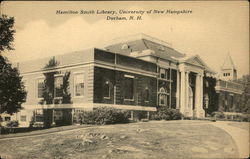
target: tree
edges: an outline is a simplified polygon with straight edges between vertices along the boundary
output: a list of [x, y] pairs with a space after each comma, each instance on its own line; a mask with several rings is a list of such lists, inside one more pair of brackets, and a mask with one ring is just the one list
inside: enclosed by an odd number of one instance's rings
[[[43, 98], [40, 102], [40, 104], [53, 104], [54, 96], [54, 75], [58, 73], [57, 71], [52, 71], [54, 72], [48, 72], [44, 73], [45, 78], [44, 83], [43, 97]], [[57, 66], [58, 66], [59, 63], [54, 59], [56, 58], [52, 58], [52, 60], [51, 58], [44, 68], [44, 70], [49, 69], [51, 69]]]
[[243, 85], [243, 92], [241, 96], [239, 107], [240, 107], [240, 111], [242, 112], [246, 112], [250, 113], [250, 75], [244, 75], [243, 77], [236, 80], [234, 81], [237, 82]]
[[63, 77], [63, 83], [62, 87], [63, 91], [62, 104], [68, 104], [72, 103], [71, 98], [71, 94], [69, 92], [69, 84], [70, 72], [66, 72]]
[[[21, 104], [25, 102], [26, 98], [26, 92], [23, 83], [21, 82], [22, 78], [19, 73], [17, 69], [17, 68], [12, 67], [11, 63], [9, 62], [7, 58], [4, 57], [0, 54], [0, 113], [5, 113], [12, 114], [18, 112], [21, 108]], [[8, 50], [13, 50], [12, 42], [14, 41], [14, 35], [15, 31], [13, 28], [14, 24], [14, 20], [13, 16], [8, 18], [5, 14], [0, 17], [0, 53], [3, 51]]]
[[[44, 70], [46, 71], [50, 70], [49, 72], [45, 72], [44, 74], [45, 78], [44, 81], [43, 98], [39, 103], [42, 104], [60, 104], [58, 103], [64, 104], [68, 104], [72, 103], [71, 100], [71, 95], [69, 92], [69, 84], [70, 72], [65, 72], [64, 76], [63, 76], [61, 88], [60, 88], [62, 92], [62, 98], [55, 98], [55, 75], [60, 73], [59, 71], [53, 70], [53, 69], [59, 65], [59, 62], [54, 59], [56, 58], [53, 58], [49, 60], [48, 64], [45, 65]], [[53, 119], [53, 110], [51, 109], [43, 109], [44, 121], [44, 126], [46, 127], [50, 127], [52, 123]]]
[[[203, 83], [204, 92], [203, 97], [203, 104], [204, 108], [206, 111], [206, 113], [211, 114], [213, 112], [218, 110], [218, 94], [217, 94], [215, 89], [216, 83], [216, 79], [212, 77], [207, 77], [205, 74], [204, 79], [205, 79]], [[205, 94], [209, 95], [208, 96], [208, 105], [209, 106], [205, 107]], [[208, 86], [207, 84], [208, 82]]]
[[[54, 99], [54, 90], [55, 88], [54, 83], [55, 81], [54, 76], [60, 72], [56, 71], [51, 71], [53, 72], [48, 72], [44, 73], [45, 79], [44, 81], [43, 98], [40, 102], [40, 104], [56, 104], [59, 102], [55, 100]], [[61, 103], [64, 104], [68, 104], [72, 103], [71, 100], [71, 95], [69, 92], [69, 84], [70, 72], [65, 72], [64, 77], [63, 75], [62, 91], [62, 96]], [[59, 62], [54, 59], [56, 58], [51, 58], [44, 68], [44, 70], [51, 69], [59, 65]]]
[[9, 17], [6, 15], [2, 15], [0, 18], [0, 52], [4, 51], [5, 50], [12, 50], [14, 49], [13, 46], [12, 42], [14, 41], [14, 37], [15, 31], [13, 28], [14, 24], [14, 17]]
[[1, 113], [5, 113], [12, 114], [18, 112], [21, 108], [21, 104], [25, 102], [26, 98], [26, 92], [23, 83], [21, 82], [22, 78], [20, 76], [18, 71], [17, 68], [13, 68], [11, 64], [9, 63], [7, 59], [0, 55], [0, 109], [1, 107], [0, 111]]

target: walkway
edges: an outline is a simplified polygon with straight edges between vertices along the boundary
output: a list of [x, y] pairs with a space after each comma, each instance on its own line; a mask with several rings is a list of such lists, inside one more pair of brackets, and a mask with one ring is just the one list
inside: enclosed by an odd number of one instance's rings
[[19, 133], [13, 134], [8, 134], [0, 135], [0, 141], [6, 140], [17, 139], [32, 137], [41, 136], [49, 135], [51, 134], [64, 132], [73, 131], [80, 129], [85, 129], [93, 127], [92, 125], [68, 125], [70, 126], [65, 126], [57, 127], [46, 129], [36, 130], [28, 132]]
[[249, 156], [250, 148], [249, 141], [249, 131], [233, 126], [228, 125], [233, 122], [221, 121], [216, 121], [218, 122], [213, 122], [212, 125], [213, 125], [224, 130], [229, 134], [231, 135], [236, 144], [238, 148], [239, 156], [241, 158], [248, 158]]

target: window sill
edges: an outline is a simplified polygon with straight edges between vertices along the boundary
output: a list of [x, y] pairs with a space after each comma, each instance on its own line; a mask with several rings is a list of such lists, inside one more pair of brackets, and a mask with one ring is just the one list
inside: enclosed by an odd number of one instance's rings
[[124, 99], [124, 101], [134, 101], [134, 99]]
[[109, 97], [102, 97], [105, 99], [112, 99]]
[[54, 99], [62, 99], [64, 97], [54, 97]]
[[85, 96], [74, 96], [73, 98], [77, 99], [78, 98], [83, 98]]
[[169, 82], [173, 82], [173, 80], [164, 78], [159, 78], [157, 79]]

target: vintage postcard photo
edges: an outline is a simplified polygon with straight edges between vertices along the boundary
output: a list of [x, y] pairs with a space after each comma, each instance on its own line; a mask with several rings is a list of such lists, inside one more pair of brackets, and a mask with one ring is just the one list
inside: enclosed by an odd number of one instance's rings
[[35, 158], [60, 159], [98, 159], [102, 158], [127, 159], [196, 158], [249, 158], [250, 90], [249, 59], [249, 3], [245, 1], [57, 1], [2, 1], [0, 8], [0, 128], [0, 159], [31, 159]]

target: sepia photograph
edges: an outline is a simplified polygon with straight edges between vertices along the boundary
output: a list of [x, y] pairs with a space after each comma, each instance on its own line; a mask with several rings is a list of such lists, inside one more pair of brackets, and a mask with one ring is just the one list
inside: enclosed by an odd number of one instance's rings
[[214, 158], [249, 158], [250, 151], [249, 126], [250, 119], [249, 20], [249, 3], [245, 1], [1, 1], [0, 7], [0, 159], [143, 159]]

